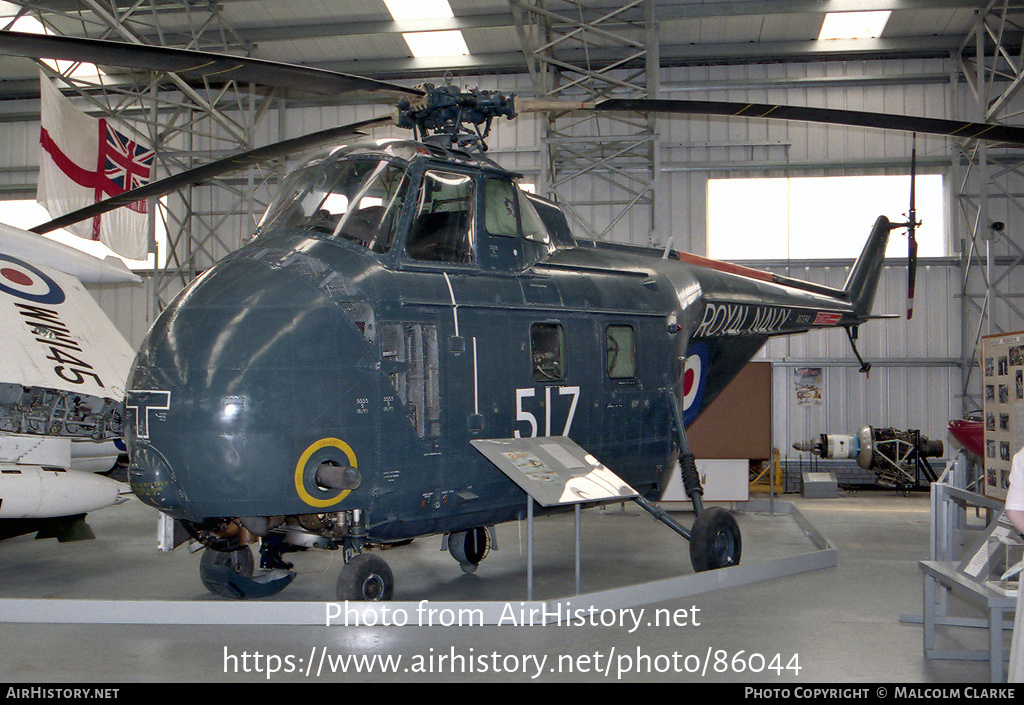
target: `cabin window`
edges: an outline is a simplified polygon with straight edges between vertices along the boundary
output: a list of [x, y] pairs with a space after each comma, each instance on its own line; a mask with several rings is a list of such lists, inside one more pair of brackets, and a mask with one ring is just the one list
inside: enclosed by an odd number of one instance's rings
[[613, 325], [606, 328], [606, 372], [611, 379], [629, 379], [636, 377], [636, 359], [635, 332], [632, 326], [626, 325]]
[[424, 174], [416, 216], [410, 229], [406, 247], [411, 257], [418, 260], [457, 263], [469, 263], [474, 261], [475, 255], [472, 226], [474, 210], [475, 189], [473, 180], [469, 176], [451, 172], [429, 171]]
[[518, 226], [515, 207], [516, 195], [513, 187], [510, 182], [493, 178], [485, 179], [485, 227], [488, 233], [495, 236], [514, 237], [518, 236]]
[[543, 382], [565, 380], [565, 347], [563, 329], [561, 325], [556, 323], [536, 323], [531, 326], [531, 348], [533, 364], [533, 376], [535, 380]]

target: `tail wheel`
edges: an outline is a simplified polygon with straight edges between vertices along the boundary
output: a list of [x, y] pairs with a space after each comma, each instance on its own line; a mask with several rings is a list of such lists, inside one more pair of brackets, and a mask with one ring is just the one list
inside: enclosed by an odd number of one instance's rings
[[386, 562], [376, 554], [368, 553], [361, 553], [351, 559], [343, 568], [338, 578], [336, 590], [338, 601], [388, 601], [392, 599], [394, 587], [394, 578], [391, 570]]
[[254, 558], [251, 551], [247, 546], [237, 550], [228, 551], [218, 550], [211, 548], [204, 550], [200, 563], [200, 576], [204, 586], [213, 594], [239, 599], [245, 598], [244, 594], [232, 588], [229, 581], [225, 582], [222, 578], [224, 568], [244, 578], [252, 578], [254, 571]]
[[742, 545], [739, 527], [731, 514], [720, 507], [711, 507], [699, 513], [691, 531], [690, 544], [690, 556], [693, 569], [698, 572], [737, 565], [740, 561]]
[[490, 547], [490, 537], [486, 527], [476, 527], [469, 530], [450, 534], [448, 540], [448, 549], [453, 558], [459, 563], [465, 573], [474, 573], [478, 565], [486, 556]]

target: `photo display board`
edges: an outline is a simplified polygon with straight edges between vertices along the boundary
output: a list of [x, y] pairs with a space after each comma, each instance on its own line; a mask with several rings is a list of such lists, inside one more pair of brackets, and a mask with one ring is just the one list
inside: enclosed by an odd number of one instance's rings
[[1024, 446], [1024, 331], [983, 337], [981, 366], [984, 391], [985, 485], [985, 497], [1006, 500], [1012, 456]]

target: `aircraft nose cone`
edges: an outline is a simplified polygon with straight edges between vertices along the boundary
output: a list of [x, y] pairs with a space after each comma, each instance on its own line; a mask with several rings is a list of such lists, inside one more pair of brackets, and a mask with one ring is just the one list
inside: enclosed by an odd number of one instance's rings
[[140, 498], [175, 515], [190, 519], [296, 513], [296, 461], [312, 441], [337, 434], [345, 391], [358, 382], [369, 346], [364, 330], [372, 326], [372, 315], [364, 315], [362, 329], [353, 319], [352, 310], [369, 311], [368, 306], [350, 300], [360, 292], [353, 282], [308, 256], [300, 268], [248, 258], [222, 262], [188, 288], [158, 319], [140, 350], [129, 380], [126, 433]]

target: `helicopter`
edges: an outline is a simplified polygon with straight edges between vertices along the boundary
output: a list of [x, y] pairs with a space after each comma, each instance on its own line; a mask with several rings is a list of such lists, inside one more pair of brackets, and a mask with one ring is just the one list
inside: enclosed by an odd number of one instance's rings
[[[583, 110], [762, 116], [962, 136], [1024, 144], [1021, 128], [850, 111], [699, 101], [610, 99], [588, 104], [526, 102], [499, 92], [426, 84], [414, 88], [262, 60], [112, 42], [0, 32], [0, 52], [266, 82], [298, 80], [316, 91], [368, 90], [396, 97], [396, 114], [329, 129], [213, 162], [33, 228], [36, 233], [300, 149], [331, 146], [288, 174], [249, 242], [197, 277], [155, 320], [136, 357], [126, 385], [124, 433], [130, 455], [129, 480], [136, 495], [205, 546], [199, 573], [207, 590], [230, 598], [262, 597], [282, 591], [297, 575], [283, 556], [292, 549], [341, 549], [345, 564], [336, 583], [338, 600], [389, 600], [395, 593], [394, 573], [374, 549], [437, 534], [465, 572], [475, 571], [490, 549], [492, 526], [525, 517], [527, 494], [477, 449], [479, 442], [537, 438], [565, 437], [632, 489], [638, 504], [689, 541], [691, 565], [699, 572], [738, 564], [743, 542], [734, 517], [721, 507], [706, 507], [686, 429], [770, 337], [823, 329], [843, 329], [865, 371], [856, 343], [860, 325], [878, 317], [871, 310], [890, 233], [905, 228], [909, 243], [908, 293], [912, 299], [916, 254], [914, 200], [906, 223], [878, 216], [843, 288], [837, 289], [680, 252], [577, 239], [558, 204], [521, 190], [516, 175], [484, 156], [492, 122], [528, 110]], [[696, 517], [689, 530], [656, 505], [677, 465]], [[413, 129], [413, 139], [369, 140], [362, 131], [389, 122]], [[260, 544], [260, 571], [249, 548]]]

